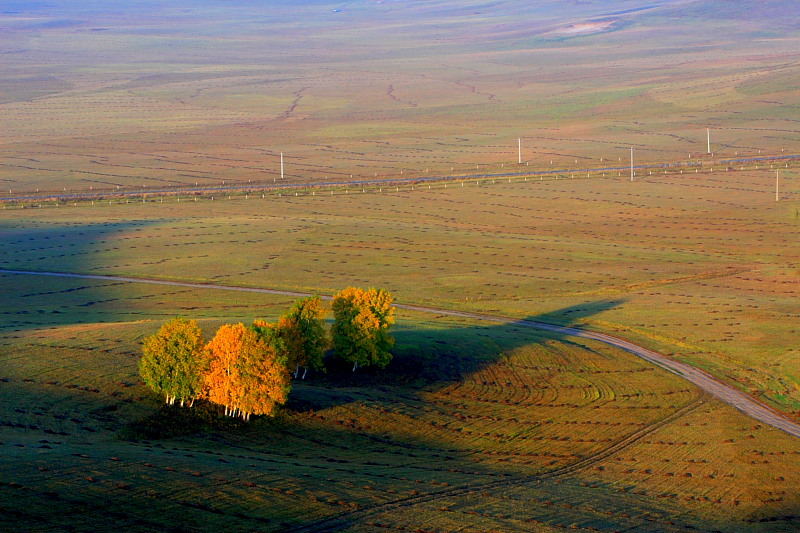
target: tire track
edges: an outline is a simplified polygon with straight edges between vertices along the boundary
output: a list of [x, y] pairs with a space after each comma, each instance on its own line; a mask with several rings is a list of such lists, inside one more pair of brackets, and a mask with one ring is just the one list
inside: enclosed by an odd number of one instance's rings
[[304, 93], [311, 87], [304, 87], [292, 93], [295, 97], [288, 109], [283, 112], [280, 116], [282, 118], [289, 118], [294, 114], [296, 110], [299, 105], [300, 101], [304, 96]]
[[416, 103], [409, 101], [401, 100], [394, 95], [394, 87], [391, 83], [387, 88], [386, 95], [393, 101], [401, 104], [405, 104], [413, 108], [417, 107]]
[[446, 489], [374, 505], [343, 513], [312, 524], [284, 530], [284, 533], [321, 533], [329, 531], [337, 531], [352, 525], [372, 515], [384, 513], [399, 509], [437, 501], [443, 499], [463, 496], [495, 489], [511, 488], [531, 483], [535, 483], [568, 475], [595, 465], [622, 450], [634, 444], [649, 434], [669, 424], [700, 407], [711, 396], [702, 391], [700, 396], [685, 406], [658, 421], [637, 431], [595, 454], [568, 465], [541, 474], [514, 479], [503, 479], [489, 482]]
[[624, 350], [685, 379], [711, 395], [753, 418], [800, 439], [800, 425], [777, 411], [757, 401], [738, 389], [723, 383], [704, 371], [685, 363], [680, 362], [615, 336], [577, 327], [563, 326], [530, 320], [520, 320], [494, 316], [408, 305], [396, 305], [400, 308], [421, 312], [436, 313], [465, 318], [509, 324], [557, 333], [568, 336], [591, 339]]

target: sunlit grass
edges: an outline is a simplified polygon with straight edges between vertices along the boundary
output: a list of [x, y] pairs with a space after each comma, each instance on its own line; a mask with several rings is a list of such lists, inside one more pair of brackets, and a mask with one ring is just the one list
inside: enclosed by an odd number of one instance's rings
[[[700, 172], [641, 173], [631, 184], [625, 172], [581, 179], [464, 180], [417, 187], [358, 188], [193, 198], [177, 197], [5, 209], [0, 212], [0, 268], [120, 275], [332, 294], [348, 285], [387, 288], [399, 302], [572, 324], [603, 330], [691, 363], [796, 418], [800, 415], [800, 370], [796, 349], [798, 234], [796, 168], [783, 167], [782, 201], [774, 202], [774, 168], [726, 170], [706, 157], [706, 127], [712, 127], [714, 158], [792, 153], [800, 138], [793, 117], [798, 101], [795, 34], [753, 17], [737, 22], [739, 5], [715, 11], [709, 3], [644, 12], [607, 33], [556, 39], [547, 31], [607, 13], [607, 3], [578, 3], [565, 16], [562, 4], [535, 2], [505, 16], [477, 2], [350, 5], [336, 13], [326, 4], [214, 9], [203, 3], [154, 17], [145, 8], [120, 20], [96, 14], [103, 6], [86, 4], [81, 21], [21, 22], [6, 16], [0, 106], [4, 128], [2, 192], [259, 182], [277, 178], [280, 152], [285, 152], [289, 182], [515, 170], [519, 136], [528, 170], [625, 166], [632, 145], [640, 163], [708, 159]], [[203, 406], [192, 413], [166, 413], [136, 375], [141, 340], [175, 315], [198, 319], [209, 337], [222, 323], [275, 320], [293, 301], [283, 296], [90, 280], [0, 274], [0, 530], [153, 530], [280, 531], [343, 514], [342, 531], [650, 531], [654, 530], [787, 531], [797, 526], [800, 451], [796, 439], [761, 425], [702, 393], [678, 377], [602, 344], [449, 317], [399, 311], [394, 363], [384, 372], [331, 370], [294, 384], [290, 402], [277, 418], [239, 427], [221, 425]]]

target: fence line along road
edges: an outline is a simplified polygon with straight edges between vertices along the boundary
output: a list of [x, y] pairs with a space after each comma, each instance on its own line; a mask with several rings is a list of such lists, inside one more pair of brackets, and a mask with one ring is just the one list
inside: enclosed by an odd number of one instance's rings
[[[573, 168], [486, 173], [445, 174], [435, 176], [418, 176], [407, 178], [389, 178], [342, 181], [322, 181], [289, 183], [267, 182], [251, 182], [228, 185], [176, 186], [137, 189], [133, 186], [121, 189], [105, 189], [76, 192], [54, 191], [16, 195], [0, 193], [0, 202], [73, 201], [101, 200], [111, 198], [133, 198], [158, 195], [184, 195], [245, 192], [250, 191], [285, 191], [323, 188], [328, 189], [354, 187], [404, 186], [477, 179], [539, 177], [571, 174], [617, 172], [630, 171], [631, 165], [588, 168], [579, 167]], [[755, 163], [774, 161], [794, 161], [800, 159], [800, 154], [791, 154], [714, 160], [681, 161], [669, 163], [653, 163], [633, 165], [634, 171], [688, 167], [698, 169], [710, 164], [728, 166], [735, 164]]]
[[[800, 438], [800, 425], [735, 388], [720, 381], [704, 371], [633, 343], [611, 335], [577, 327], [563, 326], [549, 323], [412, 305], [396, 304], [398, 308], [419, 312], [452, 316], [488, 322], [511, 324], [518, 326], [557, 333], [562, 335], [595, 340], [626, 351], [687, 380], [710, 394], [754, 419], [794, 436]], [[117, 276], [58, 272], [47, 272], [0, 269], [0, 274], [43, 276], [174, 286], [203, 289], [234, 291], [301, 297], [310, 296], [310, 293], [251, 287], [244, 287]], [[331, 296], [320, 296], [326, 300], [332, 300]]]

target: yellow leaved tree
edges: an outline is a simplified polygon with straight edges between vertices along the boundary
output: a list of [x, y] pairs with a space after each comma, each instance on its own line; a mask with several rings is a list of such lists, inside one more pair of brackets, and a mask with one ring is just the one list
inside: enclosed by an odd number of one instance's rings
[[391, 305], [394, 298], [388, 291], [372, 289], [366, 290], [349, 286], [334, 296], [332, 307], [334, 316], [334, 321], [331, 331], [332, 342], [336, 356], [353, 363], [353, 372], [360, 366], [376, 365], [382, 368], [388, 365], [392, 358], [390, 351], [396, 341], [389, 331], [394, 322], [395, 307]]

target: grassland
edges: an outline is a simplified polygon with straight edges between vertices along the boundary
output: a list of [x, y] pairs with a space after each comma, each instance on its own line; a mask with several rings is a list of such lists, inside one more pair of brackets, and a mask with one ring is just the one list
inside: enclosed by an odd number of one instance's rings
[[[396, 363], [385, 373], [357, 376], [337, 372], [297, 384], [289, 407], [276, 421], [262, 421], [245, 430], [199, 426], [182, 437], [129, 441], [132, 421], [158, 418], [158, 404], [135, 376], [139, 340], [176, 313], [200, 319], [209, 332], [222, 322], [276, 317], [290, 302], [284, 297], [85, 280], [3, 275], [0, 279], [6, 297], [2, 333], [4, 427], [0, 439], [11, 452], [3, 474], [8, 524], [38, 524], [43, 531], [72, 525], [85, 531], [110, 518], [136, 529], [201, 530], [226, 524], [230, 530], [369, 531], [404, 528], [414, 531], [655, 530], [789, 531], [797, 525], [797, 440], [767, 429], [709, 398], [678, 378], [607, 346], [503, 326], [487, 327], [460, 319], [400, 313]], [[3, 211], [4, 268], [119, 274], [331, 293], [346, 284], [386, 286], [402, 301], [590, 326], [611, 331], [702, 367], [797, 418], [798, 395], [793, 310], [796, 258], [783, 245], [800, 231], [793, 214], [795, 189], [788, 182], [783, 202], [774, 203], [770, 170], [650, 176], [632, 184], [624, 178], [523, 181], [316, 196], [121, 204]], [[45, 498], [48, 509], [64, 509], [38, 520]], [[84, 508], [82, 519], [65, 511]]]
[[[287, 179], [298, 181], [435, 173], [517, 161], [517, 137], [524, 138], [524, 159], [537, 169], [623, 158], [633, 145], [641, 162], [669, 160], [705, 152], [705, 128], [712, 127], [715, 154], [775, 152], [797, 146], [796, 111], [800, 98], [796, 81], [797, 34], [782, 23], [798, 13], [795, 5], [781, 1], [779, 18], [761, 2], [737, 2], [737, 9], [753, 12], [746, 20], [726, 3], [708, 1], [618, 14], [641, 2], [575, 3], [566, 14], [560, 2], [512, 2], [502, 9], [477, 2], [418, 2], [334, 5], [322, 1], [288, 6], [272, 2], [220, 10], [212, 1], [155, 10], [147, 3], [122, 15], [100, 3], [77, 6], [53, 2], [45, 10], [24, 10], [4, 16], [0, 45], [4, 57], [0, 95], [4, 132], [1, 146], [3, 190], [22, 191], [204, 184], [273, 180], [279, 173], [279, 152], [285, 152]], [[611, 31], [571, 37], [553, 36], [553, 30], [596, 20], [615, 21]]]
[[[642, 172], [633, 183], [619, 174], [561, 172], [562, 179], [465, 180], [427, 185], [239, 196], [147, 198], [147, 202], [101, 202], [0, 209], [0, 268], [119, 275], [331, 294], [347, 285], [385, 287], [404, 303], [580, 325], [612, 333], [697, 366], [800, 421], [800, 362], [797, 356], [798, 192], [796, 165], [782, 166], [781, 201], [774, 202], [775, 163], [717, 166], [720, 158], [798, 153], [797, 6], [786, 2], [668, 2], [643, 9], [641, 2], [574, 3], [566, 15], [562, 2], [509, 3], [502, 8], [481, 2], [278, 3], [137, 3], [124, 13], [102, 0], [73, 5], [56, 0], [46, 6], [10, 1], [0, 23], [0, 105], [4, 134], [0, 144], [2, 194], [272, 181], [285, 152], [288, 183], [517, 169], [516, 139], [522, 136], [526, 170], [599, 167], [626, 160], [633, 145], [639, 162], [704, 161], [699, 171]], [[209, 335], [222, 323], [276, 318], [292, 302], [289, 297], [104, 281], [0, 274], [0, 528], [4, 531], [331, 531], [503, 532], [522, 531], [796, 531], [800, 524], [800, 445], [797, 439], [760, 425], [676, 377], [619, 350], [592, 341], [403, 310], [398, 315], [396, 359], [386, 371], [352, 373], [335, 368], [295, 384], [290, 403], [277, 418], [240, 426], [215, 422], [205, 407], [183, 417], [163, 408], [136, 376], [141, 339], [176, 314], [198, 319]], [[714, 157], [705, 154], [705, 127], [712, 127]]]
[[[509, 328], [487, 328], [460, 321], [404, 315], [399, 344], [432, 365], [424, 380], [416, 373], [369, 376], [319, 378], [296, 386], [289, 410], [277, 420], [259, 422], [246, 429], [218, 428], [167, 440], [120, 440], [119, 427], [157, 412], [159, 399], [151, 398], [135, 377], [136, 353], [129, 350], [154, 323], [127, 323], [79, 325], [17, 333], [12, 340], [15, 350], [4, 349], [2, 403], [15, 406], [3, 415], [2, 521], [5, 530], [94, 530], [109, 522], [133, 531], [174, 530], [285, 531], [334, 516], [339, 520], [313, 530], [379, 531], [384, 530], [465, 531], [680, 530], [772, 531], [795, 523], [798, 448], [796, 440], [761, 428], [734, 411], [702, 396], [683, 382], [628, 355], [593, 343], [577, 343]], [[145, 296], [169, 301], [170, 295], [127, 291], [130, 300]]]
[[796, 333], [793, 315], [798, 258], [783, 243], [797, 239], [798, 223], [794, 213], [795, 184], [786, 179], [783, 202], [774, 202], [772, 169], [648, 176], [632, 184], [623, 177], [502, 183], [438, 185], [429, 189], [327, 195], [182, 202], [170, 197], [165, 202], [5, 211], [7, 256], [0, 266], [9, 269], [98, 273], [267, 287], [331, 294], [345, 284], [383, 286], [409, 303], [570, 322], [580, 316], [596, 328], [620, 333], [701, 367], [795, 416], [800, 412], [800, 378], [792, 344]]

